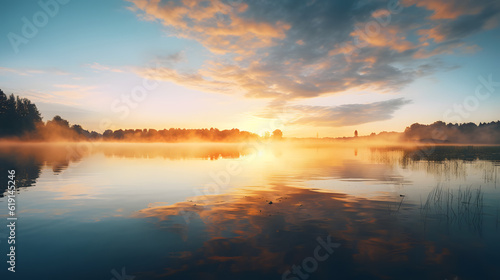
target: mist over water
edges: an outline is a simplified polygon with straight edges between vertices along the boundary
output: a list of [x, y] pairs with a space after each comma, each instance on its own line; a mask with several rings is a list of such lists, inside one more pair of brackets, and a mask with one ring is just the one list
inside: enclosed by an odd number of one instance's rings
[[[303, 279], [305, 274], [310, 279], [456, 279], [495, 279], [500, 273], [497, 263], [500, 259], [499, 224], [500, 192], [499, 188], [500, 148], [495, 146], [369, 146], [310, 141], [297, 143], [177, 144], [88, 143], [26, 144], [5, 143], [0, 146], [0, 171], [7, 181], [7, 170], [16, 169], [18, 183], [18, 271], [13, 279], [75, 279], [114, 278], [110, 271], [126, 269], [126, 273], [138, 279], [279, 279], [288, 271], [286, 279]], [[317, 267], [308, 266], [318, 244], [318, 238], [340, 244], [324, 261], [316, 261]], [[6, 184], [1, 184], [0, 215], [7, 217]], [[2, 253], [0, 261], [5, 262], [7, 257]]]

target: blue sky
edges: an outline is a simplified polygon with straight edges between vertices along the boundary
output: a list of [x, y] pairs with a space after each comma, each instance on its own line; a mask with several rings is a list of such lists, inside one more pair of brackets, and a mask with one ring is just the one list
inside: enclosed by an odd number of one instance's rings
[[[162, 1], [144, 0], [76, 1], [40, 1], [44, 3], [57, 3], [58, 11], [43, 24], [27, 43], [19, 45], [17, 54], [11, 42], [13, 34], [23, 36], [23, 19], [43, 21], [43, 8], [35, 1], [21, 1], [3, 2], [0, 47], [0, 87], [4, 92], [17, 94], [32, 99], [39, 107], [45, 120], [59, 114], [73, 123], [78, 123], [89, 129], [101, 131], [108, 126], [119, 128], [141, 128], [200, 127], [238, 128], [255, 132], [280, 128], [289, 136], [350, 136], [356, 128], [362, 135], [384, 130], [401, 131], [413, 122], [430, 123], [435, 121], [486, 122], [500, 119], [498, 108], [500, 87], [494, 87], [489, 97], [479, 100], [475, 95], [480, 76], [500, 82], [500, 74], [498, 70], [500, 34], [498, 26], [500, 7], [497, 1], [482, 0], [478, 1], [456, 0], [442, 2], [403, 0], [392, 6], [390, 1], [256, 1], [214, 0], [208, 1], [178, 0]], [[468, 110], [458, 118], [454, 109], [469, 101]], [[396, 13], [390, 7], [398, 7]]]

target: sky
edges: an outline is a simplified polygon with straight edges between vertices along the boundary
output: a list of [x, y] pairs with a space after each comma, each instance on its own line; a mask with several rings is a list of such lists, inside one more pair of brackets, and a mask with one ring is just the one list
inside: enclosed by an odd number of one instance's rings
[[495, 0], [451, 0], [447, 1], [415, 0], [272, 0], [161, 0], [74, 0], [2, 1], [0, 33], [0, 90], [32, 99], [37, 105], [46, 121], [58, 115], [87, 129], [101, 132], [106, 129], [133, 128], [237, 128], [258, 133], [280, 129], [289, 137], [331, 137], [352, 136], [355, 129], [362, 135], [384, 131], [402, 131], [414, 122], [429, 124], [439, 120], [452, 123], [496, 121], [500, 119], [500, 73], [498, 65], [500, 58], [500, 2]]

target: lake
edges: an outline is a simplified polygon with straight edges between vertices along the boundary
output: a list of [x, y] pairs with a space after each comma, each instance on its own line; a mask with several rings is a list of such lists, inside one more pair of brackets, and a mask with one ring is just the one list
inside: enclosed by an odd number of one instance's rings
[[[2, 279], [137, 279], [449, 279], [500, 279], [500, 147], [358, 146], [347, 143], [287, 143], [199, 144], [113, 144], [109, 143], [79, 144], [0, 144], [1, 215], [0, 238]], [[7, 272], [8, 236], [8, 170], [15, 170], [18, 190], [15, 199], [16, 210], [15, 249], [16, 273]]]

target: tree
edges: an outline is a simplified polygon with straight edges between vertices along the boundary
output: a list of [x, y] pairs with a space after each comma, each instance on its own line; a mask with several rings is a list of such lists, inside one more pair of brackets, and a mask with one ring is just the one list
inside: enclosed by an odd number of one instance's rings
[[52, 120], [47, 122], [48, 125], [52, 124], [62, 126], [60, 127], [64, 127], [69, 128], [69, 122], [58, 115], [55, 115]]
[[272, 134], [272, 138], [276, 140], [281, 140], [283, 136], [283, 135], [282, 131], [278, 129], [274, 130]]
[[108, 129], [104, 131], [103, 136], [104, 139], [111, 139], [113, 136], [113, 131], [109, 129]]
[[0, 136], [20, 136], [28, 132], [34, 131], [42, 119], [40, 114], [35, 104], [31, 103], [31, 101], [25, 98], [16, 97], [12, 94], [8, 97], [4, 92], [0, 90]]
[[77, 124], [73, 125], [72, 124], [71, 129], [74, 131], [78, 134], [80, 135], [85, 134], [85, 130], [79, 125], [75, 125]]
[[354, 137], [358, 137], [358, 132], [359, 131], [355, 130], [354, 135]]

